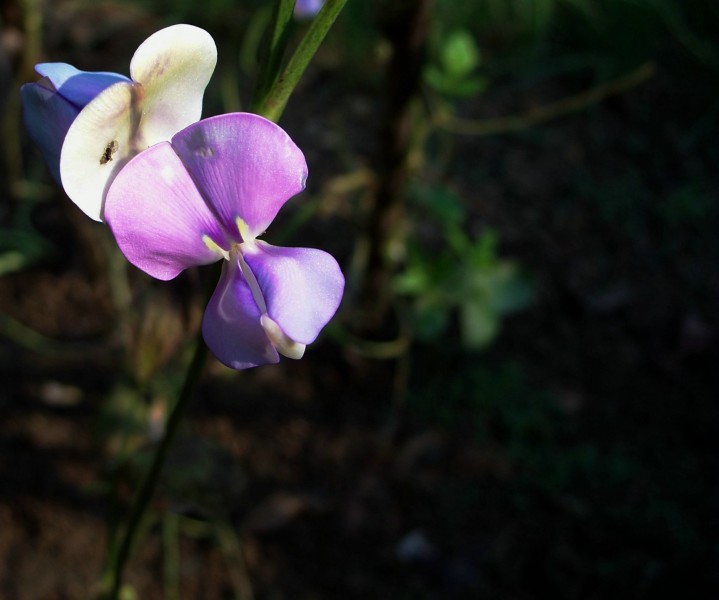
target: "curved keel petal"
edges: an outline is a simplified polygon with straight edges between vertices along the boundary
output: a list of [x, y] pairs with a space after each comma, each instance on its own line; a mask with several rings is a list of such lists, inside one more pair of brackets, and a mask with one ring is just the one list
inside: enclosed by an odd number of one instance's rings
[[335, 259], [327, 253], [319, 249], [277, 247], [258, 240], [255, 244], [243, 244], [243, 256], [256, 278], [265, 300], [269, 316], [290, 339], [301, 344], [308, 344], [314, 341], [321, 330], [333, 316], [339, 306], [344, 288], [344, 278]]
[[202, 326], [203, 336], [208, 347], [223, 364], [234, 369], [244, 369], [266, 364], [273, 364], [279, 362], [279, 356], [261, 324], [261, 312], [253, 298], [252, 292], [243, 276], [236, 256], [232, 256], [230, 261], [223, 264], [223, 271], [216, 289], [205, 311]]

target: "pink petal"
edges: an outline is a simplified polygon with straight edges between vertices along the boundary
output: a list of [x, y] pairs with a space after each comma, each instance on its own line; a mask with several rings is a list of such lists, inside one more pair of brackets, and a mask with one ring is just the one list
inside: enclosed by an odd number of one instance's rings
[[286, 133], [275, 124], [257, 115], [246, 113], [231, 113], [207, 119], [189, 126], [172, 138], [173, 146], [195, 180], [204, 197], [208, 199], [227, 231], [237, 232], [237, 219], [244, 221], [252, 238], [262, 234], [287, 200], [304, 189], [307, 173], [307, 167], [303, 154]]
[[306, 345], [315, 340], [321, 330], [334, 315], [341, 301], [344, 287], [344, 278], [335, 259], [327, 253], [318, 249], [277, 247], [258, 240], [255, 244], [243, 244], [243, 256], [256, 277], [264, 297], [268, 314], [292, 340]]
[[279, 362], [279, 355], [270, 341], [261, 323], [261, 312], [243, 275], [238, 262], [238, 256], [233, 253], [231, 260], [223, 264], [222, 275], [204, 314], [202, 326], [203, 335], [208, 347], [217, 358], [228, 367], [236, 369], [244, 369], [265, 364], [273, 364]]
[[118, 173], [107, 194], [105, 209], [105, 217], [121, 249], [130, 262], [153, 277], [164, 280], [172, 279], [187, 267], [213, 263], [224, 255], [219, 249], [229, 250], [224, 233], [197, 190], [195, 184], [168, 142], [162, 142], [139, 154]]

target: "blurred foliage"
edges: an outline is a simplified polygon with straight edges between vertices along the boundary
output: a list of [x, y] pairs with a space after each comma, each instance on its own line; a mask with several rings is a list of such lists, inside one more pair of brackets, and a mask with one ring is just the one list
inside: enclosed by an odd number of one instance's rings
[[48, 239], [37, 231], [30, 218], [30, 213], [33, 208], [29, 203], [25, 203], [20, 211], [16, 214], [11, 222], [5, 227], [0, 227], [0, 277], [7, 274], [24, 270], [48, 258], [56, 249]]
[[461, 200], [445, 187], [426, 187], [415, 185], [412, 196], [418, 209], [425, 214], [425, 220], [435, 226], [442, 237], [436, 247], [427, 244], [421, 235], [409, 241], [406, 267], [395, 277], [394, 288], [397, 293], [411, 298], [411, 325], [417, 336], [424, 341], [435, 341], [446, 333], [452, 312], [458, 311], [462, 341], [467, 348], [478, 349], [488, 346], [499, 333], [502, 318], [528, 306], [532, 300], [533, 290], [529, 279], [514, 262], [497, 256], [498, 234], [494, 231], [487, 231], [473, 240], [462, 230], [466, 219]]
[[455, 378], [439, 377], [426, 371], [417, 374], [418, 384], [408, 399], [414, 415], [439, 427], [460, 444], [470, 444], [483, 454], [487, 472], [496, 474], [491, 484], [478, 488], [474, 479], [452, 481], [441, 500], [441, 513], [456, 527], [463, 527], [461, 520], [479, 506], [504, 505], [511, 514], [484, 560], [485, 588], [493, 598], [523, 592], [530, 581], [566, 598], [584, 598], [586, 589], [596, 590], [602, 598], [619, 590], [636, 594], [649, 590], [663, 598], [663, 580], [674, 586], [692, 572], [697, 590], [708, 584], [711, 575], [706, 560], [711, 555], [713, 541], [702, 532], [705, 514], [692, 511], [696, 494], [708, 494], [711, 484], [702, 478], [702, 467], [680, 454], [663, 454], [657, 446], [661, 440], [652, 438], [615, 440], [585, 439], [586, 426], [558, 395], [537, 389], [519, 365], [478, 366], [470, 359], [453, 365]]
[[[419, 414], [449, 430], [459, 430], [465, 435], [483, 444], [500, 444], [507, 447], [512, 459], [528, 458], [537, 448], [555, 438], [562, 414], [555, 397], [547, 392], [538, 391], [530, 385], [520, 367], [509, 364], [494, 370], [487, 367], [468, 368], [462, 371], [462, 376], [439, 380], [430, 377], [423, 388], [418, 388], [412, 393], [410, 403]], [[444, 399], [437, 402], [438, 394]]]
[[485, 90], [488, 84], [487, 80], [476, 73], [477, 68], [481, 65], [481, 55], [476, 43], [470, 33], [465, 30], [456, 30], [440, 40], [436, 62], [431, 63], [425, 68], [424, 77], [427, 84], [442, 94], [459, 97], [476, 95]]

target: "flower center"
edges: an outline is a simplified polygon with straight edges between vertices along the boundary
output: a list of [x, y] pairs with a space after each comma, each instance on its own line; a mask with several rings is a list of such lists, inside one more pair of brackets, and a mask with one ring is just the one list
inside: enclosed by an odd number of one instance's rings
[[243, 275], [251, 291], [254, 300], [263, 315], [267, 313], [267, 308], [265, 300], [259, 284], [254, 274], [244, 258], [242, 247], [245, 243], [234, 244], [230, 247], [230, 260], [237, 260]]

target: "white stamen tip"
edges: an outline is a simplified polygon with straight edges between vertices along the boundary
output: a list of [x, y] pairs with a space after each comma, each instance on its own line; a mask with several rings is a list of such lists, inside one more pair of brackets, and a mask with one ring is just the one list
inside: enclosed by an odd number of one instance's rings
[[270, 318], [266, 313], [261, 316], [261, 324], [271, 342], [279, 353], [288, 358], [295, 359], [301, 359], [306, 349], [306, 344], [301, 344], [294, 341], [286, 335], [275, 321]]

